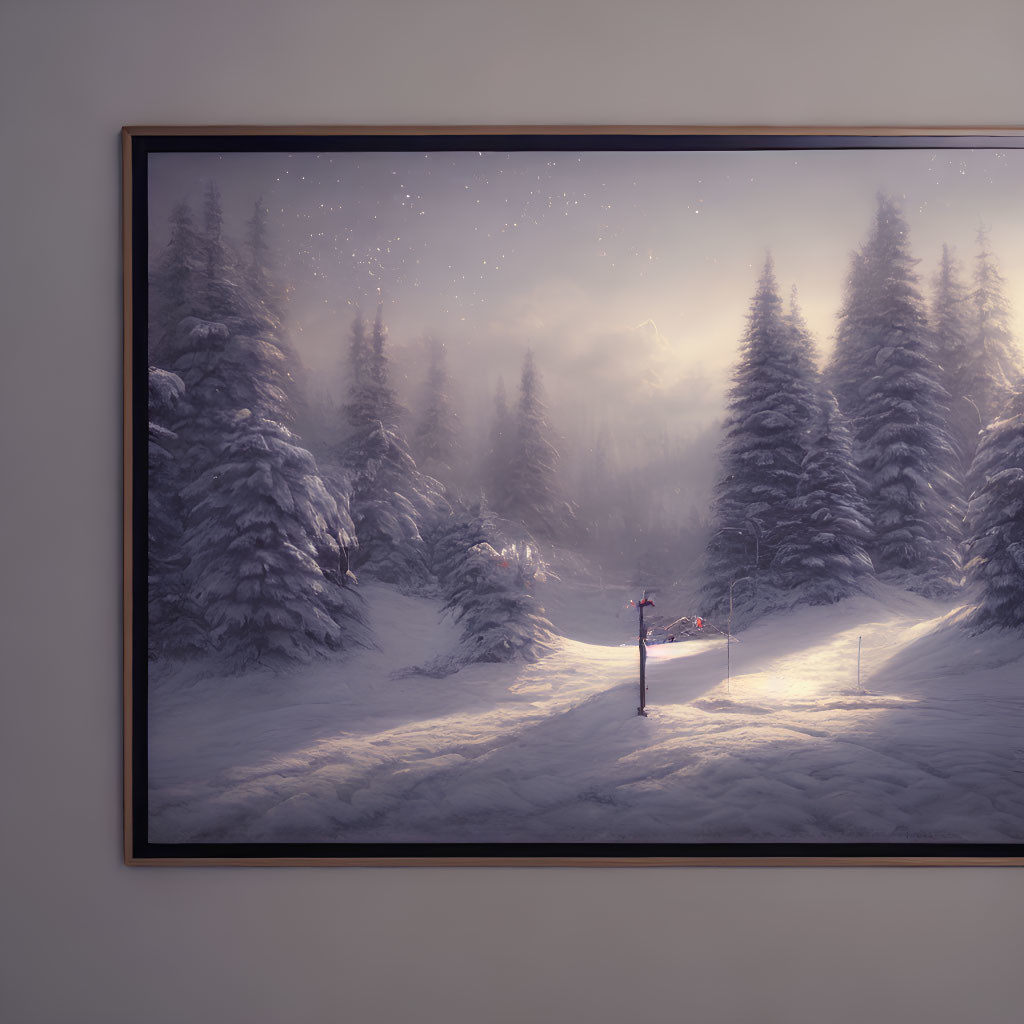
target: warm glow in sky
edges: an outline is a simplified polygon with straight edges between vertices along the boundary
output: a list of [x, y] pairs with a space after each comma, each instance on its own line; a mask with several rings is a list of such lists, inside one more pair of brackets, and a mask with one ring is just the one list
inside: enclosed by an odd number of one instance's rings
[[401, 378], [418, 379], [418, 345], [426, 335], [442, 339], [468, 402], [483, 402], [500, 372], [511, 387], [526, 347], [534, 348], [550, 394], [582, 422], [647, 415], [658, 408], [665, 421], [692, 428], [720, 415], [729, 369], [735, 360], [750, 296], [769, 249], [784, 296], [795, 283], [805, 316], [823, 352], [830, 346], [851, 251], [867, 238], [879, 189], [901, 200], [926, 297], [943, 242], [954, 245], [968, 275], [972, 271], [977, 227], [986, 224], [1017, 315], [1024, 312], [1024, 150], [784, 151], [679, 153], [620, 152], [221, 154], [151, 154], [152, 252], [165, 245], [167, 215], [174, 201], [187, 198], [200, 221], [203, 189], [211, 176], [221, 185], [227, 234], [239, 240], [257, 196], [269, 206], [274, 245], [293, 292], [289, 317], [292, 337], [307, 365], [326, 379], [336, 371], [356, 304], [371, 313], [381, 295]]

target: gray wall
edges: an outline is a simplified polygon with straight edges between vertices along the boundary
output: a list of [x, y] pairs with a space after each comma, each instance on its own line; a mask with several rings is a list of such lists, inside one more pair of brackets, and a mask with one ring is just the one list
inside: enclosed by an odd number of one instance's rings
[[119, 287], [117, 130], [121, 124], [482, 123], [1011, 124], [1024, 122], [1023, 7], [1015, 0], [863, 0], [839, 4], [832, 0], [555, 0], [377, 0], [360, 4], [169, 0], [5, 0], [0, 7], [2, 396], [2, 649], [0, 1018], [20, 1022], [501, 1022], [522, 1020], [755, 1022], [1008, 1022], [1023, 1019], [1024, 872], [986, 869], [420, 870], [127, 869], [119, 863]]

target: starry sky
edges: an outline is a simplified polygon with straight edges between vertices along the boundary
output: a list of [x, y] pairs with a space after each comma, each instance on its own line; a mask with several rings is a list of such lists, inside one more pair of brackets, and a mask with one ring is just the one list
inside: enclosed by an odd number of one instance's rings
[[411, 390], [421, 374], [424, 338], [443, 340], [466, 406], [482, 415], [499, 374], [513, 392], [524, 351], [533, 348], [552, 404], [581, 429], [654, 417], [658, 425], [693, 432], [720, 415], [751, 295], [768, 250], [785, 296], [793, 285], [823, 357], [830, 349], [851, 251], [867, 238], [878, 190], [897, 196], [902, 205], [926, 296], [943, 242], [954, 246], [969, 275], [979, 224], [986, 224], [1016, 313], [1024, 311], [1024, 150], [937, 150], [685, 152], [525, 152], [152, 154], [149, 159], [151, 255], [167, 243], [167, 217], [174, 201], [189, 200], [199, 221], [204, 188], [212, 177], [222, 189], [226, 232], [239, 240], [258, 196], [269, 208], [273, 244], [291, 292], [290, 334], [306, 365], [324, 381], [335, 379], [354, 310], [372, 311], [383, 301], [400, 386]]

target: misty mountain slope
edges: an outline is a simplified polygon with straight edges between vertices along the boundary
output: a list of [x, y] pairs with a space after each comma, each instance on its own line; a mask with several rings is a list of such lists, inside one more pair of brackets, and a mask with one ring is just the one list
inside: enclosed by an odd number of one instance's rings
[[[985, 639], [986, 661], [979, 665], [977, 642], [951, 622], [952, 606], [885, 588], [826, 608], [807, 608], [760, 621], [731, 644], [731, 683], [725, 687], [725, 643], [721, 638], [650, 647], [648, 719], [637, 717], [636, 646], [604, 646], [562, 638], [553, 653], [536, 665], [473, 665], [446, 679], [390, 678], [393, 671], [436, 653], [456, 636], [433, 602], [378, 585], [367, 588], [369, 616], [385, 648], [285, 675], [255, 674], [229, 681], [169, 682], [153, 697], [159, 709], [151, 739], [153, 840], [320, 841], [595, 841], [618, 842], [1005, 840], [1024, 838], [1024, 639], [1011, 635]], [[579, 600], [578, 623], [591, 623], [602, 602], [567, 584], [562, 616]], [[857, 636], [863, 636], [861, 688], [856, 683]], [[186, 750], [173, 737], [189, 736]]]

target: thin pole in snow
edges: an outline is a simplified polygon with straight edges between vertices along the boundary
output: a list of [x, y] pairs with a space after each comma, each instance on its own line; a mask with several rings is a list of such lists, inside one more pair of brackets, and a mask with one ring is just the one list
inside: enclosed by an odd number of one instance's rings
[[653, 606], [655, 602], [648, 600], [648, 591], [645, 590], [641, 599], [637, 602], [639, 621], [638, 633], [640, 694], [640, 702], [637, 712], [638, 716], [647, 717], [646, 706], [646, 686], [645, 677], [646, 655], [646, 631], [644, 623], [644, 607]]

